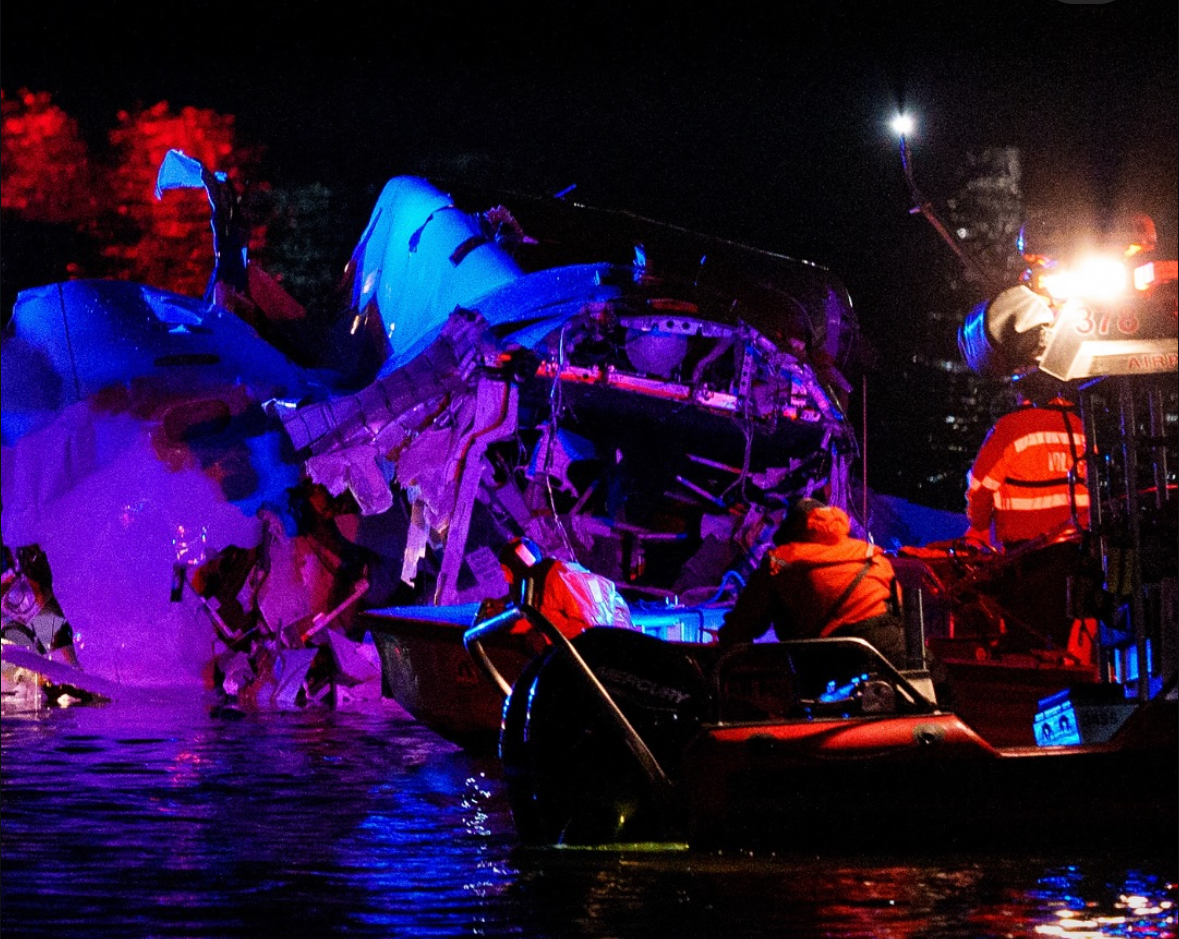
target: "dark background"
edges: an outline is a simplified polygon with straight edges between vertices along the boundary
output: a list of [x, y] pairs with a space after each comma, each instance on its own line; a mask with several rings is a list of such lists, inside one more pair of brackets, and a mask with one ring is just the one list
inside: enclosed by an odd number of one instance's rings
[[[510, 4], [166, 3], [5, 0], [0, 9], [0, 82], [8, 95], [22, 88], [48, 92], [98, 146], [120, 110], [167, 101], [175, 111], [188, 105], [234, 115], [239, 140], [265, 147], [264, 172], [275, 187], [319, 183], [357, 195], [338, 217], [344, 244], [354, 243], [383, 181], [404, 172], [543, 195], [576, 185], [575, 198], [592, 205], [620, 208], [820, 263], [832, 269], [849, 288], [864, 332], [863, 374], [852, 377], [869, 395], [886, 489], [904, 490], [903, 434], [922, 409], [935, 426], [949, 391], [917, 385], [924, 377], [903, 373], [918, 346], [953, 348], [953, 327], [981, 295], [961, 283], [956, 259], [925, 221], [912, 214], [889, 121], [903, 107], [919, 121], [911, 142], [918, 182], [934, 204], [942, 207], [967, 179], [969, 156], [993, 147], [1018, 148], [1024, 204], [1104, 215], [1126, 207], [1152, 214], [1165, 250], [1176, 250], [1179, 22], [1176, 5], [1134, 0], [1072, 5], [1056, 0], [863, 4], [833, 0], [782, 5], [690, 4], [659, 14], [612, 3]], [[972, 386], [967, 406], [986, 411], [993, 405]], [[961, 473], [946, 491], [961, 493]], [[0, 251], [14, 249], [0, 232]]]

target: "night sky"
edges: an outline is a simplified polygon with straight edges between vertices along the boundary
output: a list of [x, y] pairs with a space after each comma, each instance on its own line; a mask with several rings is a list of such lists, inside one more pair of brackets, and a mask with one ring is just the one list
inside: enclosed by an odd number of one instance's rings
[[189, 105], [236, 115], [240, 141], [265, 146], [264, 172], [274, 183], [308, 181], [373, 188], [400, 173], [469, 178], [531, 193], [555, 192], [575, 184], [581, 202], [628, 210], [826, 264], [846, 282], [866, 324], [891, 321], [913, 306], [922, 280], [954, 260], [923, 219], [912, 217], [888, 120], [903, 106], [920, 121], [912, 141], [918, 180], [935, 204], [951, 194], [966, 153], [995, 145], [1021, 148], [1027, 201], [1079, 200], [1101, 207], [1129, 205], [1152, 213], [1165, 244], [1176, 242], [1179, 29], [1175, 3], [1117, 0], [1097, 6], [1042, 0], [867, 5], [836, 0], [769, 5], [685, 4], [675, 13], [636, 12], [630, 4], [565, 2], [545, 7], [502, 4], [168, 3], [5, 0], [0, 10], [0, 76], [4, 89], [46, 91], [98, 141], [112, 127], [118, 110], [165, 100], [176, 110]]

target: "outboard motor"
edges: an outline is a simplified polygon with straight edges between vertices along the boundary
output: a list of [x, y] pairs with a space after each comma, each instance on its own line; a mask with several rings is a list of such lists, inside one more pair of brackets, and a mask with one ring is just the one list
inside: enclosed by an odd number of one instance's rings
[[[533, 844], [605, 844], [626, 842], [683, 840], [688, 815], [675, 790], [681, 754], [706, 717], [709, 696], [699, 667], [686, 652], [637, 631], [593, 627], [572, 640], [572, 645], [606, 692], [605, 697], [566, 651], [555, 647], [534, 660], [517, 681], [505, 705], [500, 748], [514, 822], [523, 841]], [[649, 751], [638, 755], [611, 709], [612, 701]]]

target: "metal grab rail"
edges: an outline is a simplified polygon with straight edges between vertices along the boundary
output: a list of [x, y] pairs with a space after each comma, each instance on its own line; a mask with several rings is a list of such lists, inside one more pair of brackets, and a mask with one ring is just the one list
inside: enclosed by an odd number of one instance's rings
[[505, 698], [511, 694], [512, 686], [499, 671], [491, 660], [482, 644], [483, 639], [515, 624], [523, 614], [522, 610], [514, 605], [509, 605], [504, 611], [466, 629], [463, 635], [463, 644], [478, 666], [500, 691]]
[[503, 612], [465, 630], [463, 638], [464, 646], [487, 676], [506, 696], [511, 693], [512, 687], [494, 665], [482, 644], [485, 638], [512, 626], [522, 615], [552, 643], [556, 653], [564, 655], [592, 689], [605, 714], [622, 736], [627, 747], [639, 764], [662, 804], [666, 805], [672, 791], [672, 783], [654, 755], [589, 666], [564, 634], [533, 606], [526, 603], [519, 606], [511, 605]]
[[842, 649], [859, 653], [865, 666], [869, 665], [906, 698], [909, 706], [918, 713], [933, 713], [939, 710], [939, 705], [924, 691], [917, 687], [913, 679], [918, 676], [928, 674], [922, 669], [900, 671], [868, 642], [860, 637], [840, 636], [834, 637], [783, 640], [766, 644], [748, 643], [736, 644], [722, 652], [713, 665], [711, 671], [711, 687], [719, 707], [724, 703], [723, 683], [725, 670], [733, 662], [763, 650], [769, 653], [785, 656], [794, 671], [790, 652], [810, 650], [818, 653], [825, 649]]

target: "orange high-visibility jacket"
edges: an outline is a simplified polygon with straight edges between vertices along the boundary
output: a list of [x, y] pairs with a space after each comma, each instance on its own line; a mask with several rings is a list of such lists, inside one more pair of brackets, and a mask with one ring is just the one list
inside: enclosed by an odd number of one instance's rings
[[1036, 538], [1073, 519], [1079, 528], [1088, 528], [1090, 498], [1085, 482], [1085, 437], [1081, 420], [1071, 404], [1058, 398], [1046, 405], [1025, 407], [1001, 417], [986, 438], [968, 475], [967, 514], [972, 528], [983, 533], [992, 530], [991, 541], [999, 546]]
[[[733, 608], [726, 616], [719, 637], [723, 643], [750, 641], [764, 634], [772, 624], [777, 639], [813, 638], [829, 636], [841, 627], [887, 614], [896, 571], [879, 547], [849, 536], [849, 519], [838, 507], [825, 507], [811, 513], [807, 536], [817, 540], [792, 542], [771, 548], [740, 594]], [[867, 571], [844, 600], [839, 600], [867, 564]]]

